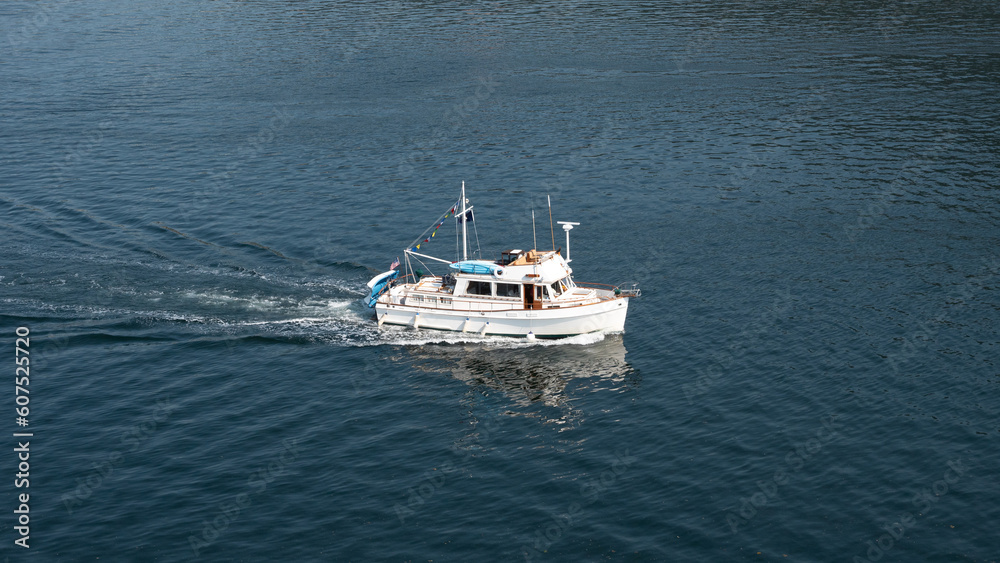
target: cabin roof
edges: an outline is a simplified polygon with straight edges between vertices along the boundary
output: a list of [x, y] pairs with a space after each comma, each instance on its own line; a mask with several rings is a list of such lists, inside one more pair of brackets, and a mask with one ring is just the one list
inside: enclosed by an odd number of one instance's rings
[[[457, 277], [468, 279], [524, 283], [540, 283], [549, 284], [559, 280], [571, 274], [572, 270], [568, 264], [557, 251], [540, 252], [532, 250], [525, 252], [521, 251], [505, 251], [504, 260], [496, 262], [500, 267], [492, 274], [482, 274], [456, 273]], [[505, 260], [512, 258], [518, 256], [512, 262], [504, 264]], [[518, 252], [518, 255], [510, 255], [514, 252]]]

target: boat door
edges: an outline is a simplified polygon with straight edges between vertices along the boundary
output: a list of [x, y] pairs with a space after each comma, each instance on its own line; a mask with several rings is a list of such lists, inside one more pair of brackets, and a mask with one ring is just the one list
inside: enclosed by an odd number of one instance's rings
[[524, 309], [542, 309], [542, 290], [541, 286], [537, 286], [529, 283], [530, 284], [523, 284], [523, 291]]

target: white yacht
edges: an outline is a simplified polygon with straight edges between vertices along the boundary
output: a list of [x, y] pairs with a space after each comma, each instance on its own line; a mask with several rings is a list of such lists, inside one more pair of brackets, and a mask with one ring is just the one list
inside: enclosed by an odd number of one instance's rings
[[[404, 251], [407, 275], [399, 278], [398, 258], [388, 271], [373, 278], [367, 285], [371, 290], [367, 305], [374, 307], [378, 324], [403, 325], [415, 328], [534, 338], [558, 338], [600, 331], [623, 332], [630, 298], [639, 296], [641, 291], [635, 286], [625, 289], [610, 285], [574, 282], [569, 251], [569, 230], [580, 223], [560, 222], [566, 234], [566, 259], [561, 254], [561, 249], [544, 251], [515, 249], [503, 251], [499, 261], [468, 260], [468, 224], [474, 221], [463, 183], [460, 200]], [[461, 260], [453, 262], [417, 252], [433, 239], [448, 217], [455, 217], [461, 231]], [[414, 272], [411, 261], [424, 263], [422, 259], [445, 264], [449, 272], [441, 276]]]

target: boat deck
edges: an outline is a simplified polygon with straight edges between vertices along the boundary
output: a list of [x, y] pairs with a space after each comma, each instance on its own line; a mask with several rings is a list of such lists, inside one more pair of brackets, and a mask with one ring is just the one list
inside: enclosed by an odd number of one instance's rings
[[[521, 298], [486, 295], [455, 295], [453, 286], [444, 284], [442, 278], [437, 276], [426, 276], [420, 280], [399, 286], [388, 295], [388, 302], [421, 308], [460, 310], [521, 310], [524, 306]], [[555, 299], [545, 299], [542, 303], [541, 309], [553, 309], [566, 308], [616, 300], [624, 296], [614, 294], [614, 287], [588, 287], [602, 284], [579, 284], [575, 287], [568, 290]]]

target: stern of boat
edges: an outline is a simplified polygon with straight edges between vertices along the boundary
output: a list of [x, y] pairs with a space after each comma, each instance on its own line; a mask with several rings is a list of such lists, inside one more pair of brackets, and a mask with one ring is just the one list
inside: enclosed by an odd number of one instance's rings
[[391, 271], [381, 273], [370, 280], [366, 285], [371, 289], [370, 294], [367, 298], [367, 304], [369, 308], [374, 307], [380, 296], [384, 293], [391, 287], [393, 282], [399, 274], [399, 270], [389, 270]]

